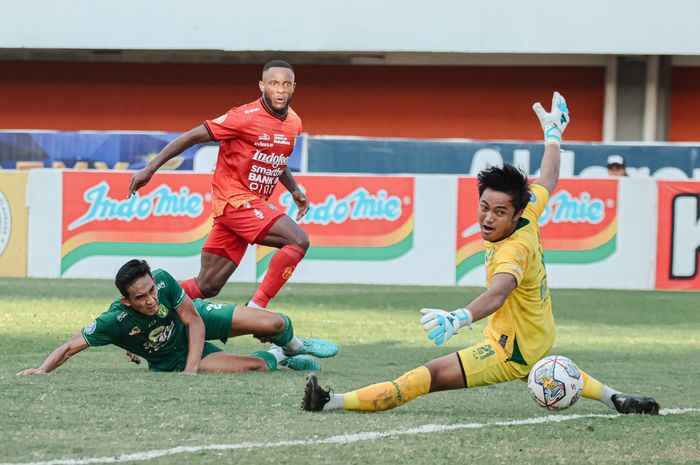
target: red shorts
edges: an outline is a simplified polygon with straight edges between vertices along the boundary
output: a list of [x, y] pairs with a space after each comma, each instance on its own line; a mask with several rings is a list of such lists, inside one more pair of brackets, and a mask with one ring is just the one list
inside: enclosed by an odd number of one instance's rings
[[222, 215], [215, 217], [212, 228], [203, 246], [202, 251], [227, 258], [239, 264], [249, 244], [257, 243], [264, 238], [269, 230], [284, 213], [273, 205], [261, 199], [253, 199], [236, 208], [230, 205], [226, 206]]

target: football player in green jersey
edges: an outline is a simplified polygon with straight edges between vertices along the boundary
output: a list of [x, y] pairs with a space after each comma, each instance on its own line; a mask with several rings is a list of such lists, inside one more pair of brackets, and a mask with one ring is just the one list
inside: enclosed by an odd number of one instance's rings
[[[177, 371], [189, 374], [208, 372], [223, 372], [274, 371], [280, 365], [299, 370], [319, 369], [320, 365], [310, 355], [321, 358], [334, 356], [338, 350], [334, 343], [321, 339], [305, 339], [294, 336], [292, 322], [287, 315], [231, 304], [217, 304], [199, 299], [191, 300], [173, 277], [164, 270], [155, 270], [152, 274], [148, 264], [142, 260], [131, 260], [121, 267], [116, 276], [115, 283], [122, 296], [95, 320], [50, 354], [38, 368], [27, 369], [17, 374], [43, 374], [54, 370], [76, 354], [87, 348], [112, 344], [125, 349], [132, 360], [147, 359], [151, 371]], [[263, 342], [273, 342], [272, 349], [255, 352], [249, 356], [234, 355], [223, 351], [207, 340], [218, 339], [225, 343], [228, 337], [251, 334]]]

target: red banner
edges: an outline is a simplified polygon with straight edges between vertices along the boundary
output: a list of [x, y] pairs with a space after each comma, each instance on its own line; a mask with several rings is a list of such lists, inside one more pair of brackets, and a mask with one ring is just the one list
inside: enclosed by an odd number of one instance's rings
[[698, 264], [700, 251], [700, 182], [686, 181], [658, 181], [658, 190], [657, 253], [656, 264], [656, 288], [671, 290], [700, 290], [700, 273]]
[[[612, 254], [616, 249], [618, 190], [617, 180], [564, 179], [559, 182], [540, 218], [541, 235], [546, 261], [550, 263], [592, 263], [603, 260]], [[457, 244], [456, 277], [457, 282], [470, 270], [483, 263], [483, 244], [477, 219], [478, 195], [476, 178], [458, 178]]]
[[[387, 176], [300, 176], [294, 176], [301, 188], [305, 191], [311, 207], [299, 223], [309, 236], [311, 247], [306, 255], [306, 259], [347, 260], [385, 260], [395, 258], [408, 252], [413, 245], [415, 179], [411, 177]], [[297, 208], [289, 192], [280, 187], [276, 189], [270, 201], [282, 207], [290, 217], [296, 218]], [[259, 247], [257, 252], [258, 276], [265, 272], [271, 254], [275, 249]]]
[[67, 172], [63, 173], [63, 203], [61, 269], [62, 274], [75, 263], [88, 257], [98, 255], [141, 255], [186, 256], [199, 254], [203, 240], [210, 230], [211, 194], [211, 174], [156, 174], [149, 184], [129, 199], [126, 198], [132, 173], [122, 172]]

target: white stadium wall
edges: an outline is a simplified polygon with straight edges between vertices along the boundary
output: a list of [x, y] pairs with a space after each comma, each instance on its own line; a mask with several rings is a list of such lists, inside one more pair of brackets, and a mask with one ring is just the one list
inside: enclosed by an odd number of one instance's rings
[[407, 3], [399, 0], [376, 1], [368, 0], [300, 0], [286, 6], [266, 8], [255, 2], [212, 1], [202, 5], [183, 0], [157, 0], [145, 2], [137, 0], [74, 0], [70, 2], [48, 0], [2, 1], [3, 26], [0, 30], [0, 48], [116, 50], [186, 50], [324, 52], [363, 52], [498, 53], [688, 55], [697, 54], [700, 34], [695, 21], [700, 15], [700, 6], [695, 0], [641, 0], [566, 2], [503, 0], [497, 3], [457, 0]]
[[[484, 282], [483, 247], [475, 226], [477, 198], [474, 178], [439, 175], [405, 176], [297, 175], [298, 182], [305, 190], [313, 207], [301, 223], [310, 236], [312, 246], [291, 280], [295, 282], [482, 286]], [[126, 200], [129, 172], [32, 170], [28, 179], [27, 202], [29, 210], [28, 277], [110, 278], [125, 260], [136, 257], [147, 259], [154, 267], [165, 267], [180, 280], [194, 276], [199, 268], [199, 252], [210, 226], [210, 175], [197, 173], [158, 173], [139, 195]], [[658, 181], [651, 179], [562, 179], [541, 219], [543, 243], [550, 287], [638, 289], [700, 289], [697, 252], [700, 246], [700, 217], [688, 218], [689, 204], [700, 205], [700, 181]], [[232, 280], [247, 282], [261, 280], [274, 248], [250, 248]], [[279, 188], [270, 200], [294, 217], [296, 209], [287, 192]]]

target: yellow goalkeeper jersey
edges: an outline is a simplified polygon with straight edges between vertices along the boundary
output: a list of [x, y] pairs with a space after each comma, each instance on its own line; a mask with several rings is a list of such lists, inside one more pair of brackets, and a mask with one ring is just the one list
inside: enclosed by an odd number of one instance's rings
[[555, 326], [553, 317], [541, 242], [539, 232], [538, 220], [549, 200], [549, 192], [542, 185], [532, 184], [530, 187], [531, 199], [520, 220], [517, 229], [508, 237], [497, 242], [485, 241], [486, 286], [489, 287], [493, 276], [498, 273], [508, 273], [515, 277], [517, 286], [500, 308], [489, 317], [484, 335], [499, 342], [513, 362], [530, 365], [536, 362], [550, 350], [553, 344]]

